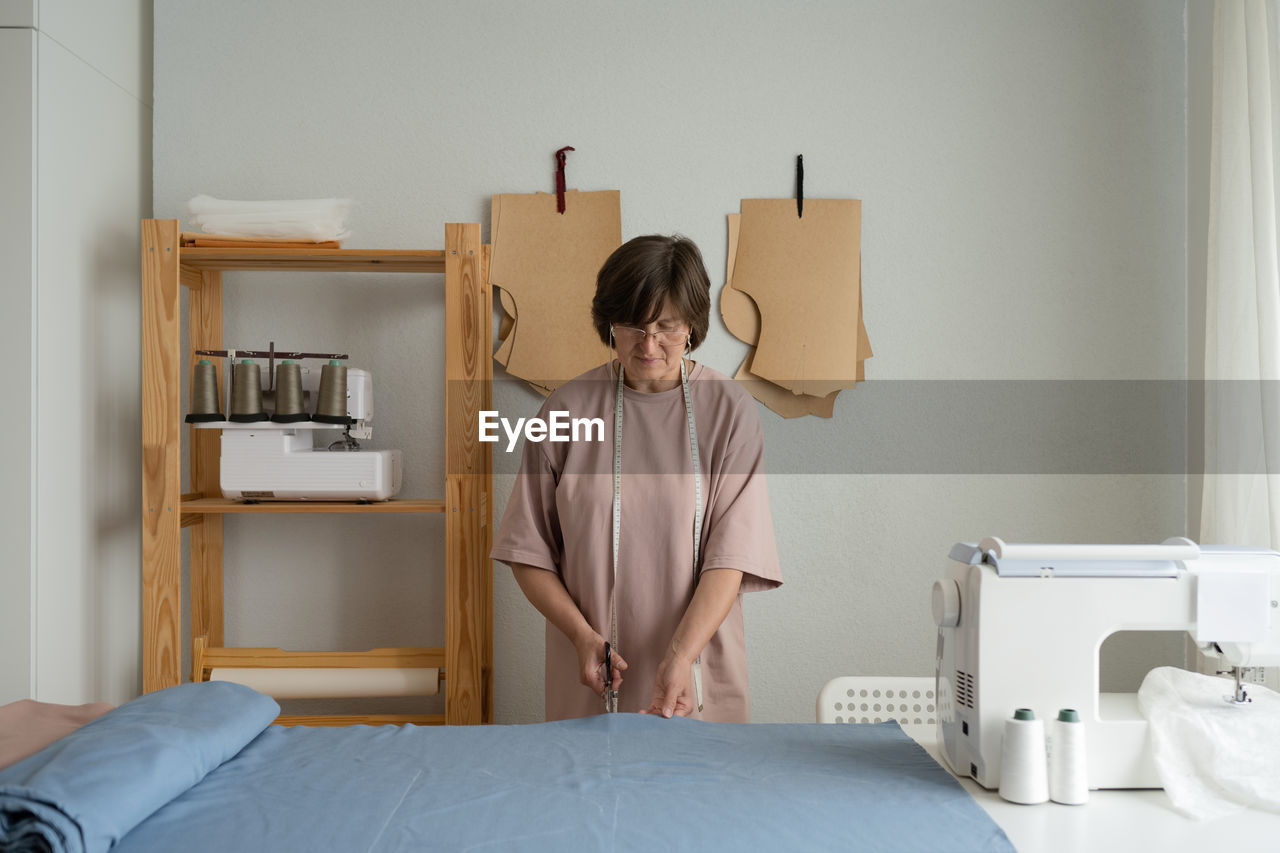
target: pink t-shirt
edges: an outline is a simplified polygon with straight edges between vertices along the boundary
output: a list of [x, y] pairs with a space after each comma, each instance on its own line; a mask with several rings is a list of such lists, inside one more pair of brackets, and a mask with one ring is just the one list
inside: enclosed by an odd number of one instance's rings
[[[618, 651], [629, 664], [619, 696], [619, 710], [635, 712], [650, 707], [658, 667], [696, 586], [693, 562], [694, 480], [683, 395], [680, 386], [654, 395], [624, 388], [621, 520], [618, 565]], [[548, 398], [537, 416], [546, 420], [557, 410], [572, 418], [600, 418], [604, 424], [602, 441], [525, 442], [521, 467], [491, 552], [492, 559], [557, 571], [586, 620], [605, 639], [610, 635], [615, 378], [607, 363], [563, 385]], [[737, 382], [700, 363], [688, 373], [699, 442], [704, 512], [700, 549], [701, 569], [729, 568], [743, 571], [741, 592], [771, 589], [781, 584], [763, 464], [763, 438], [755, 401]], [[702, 654], [704, 710], [693, 715], [712, 721], [747, 722], [750, 714], [741, 594]], [[546, 716], [549, 721], [603, 713], [602, 699], [578, 681], [576, 653], [569, 639], [548, 622], [546, 640]]]

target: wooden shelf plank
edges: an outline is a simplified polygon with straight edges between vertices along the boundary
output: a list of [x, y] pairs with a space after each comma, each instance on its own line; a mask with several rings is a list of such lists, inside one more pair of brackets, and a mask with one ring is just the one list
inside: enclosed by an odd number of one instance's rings
[[347, 249], [237, 248], [183, 247], [180, 254], [181, 267], [193, 270], [287, 270], [422, 273], [443, 273], [445, 269], [444, 250], [369, 250]]
[[394, 500], [367, 503], [328, 501], [267, 501], [251, 504], [236, 500], [221, 498], [183, 499], [181, 506], [182, 513], [250, 514], [313, 513], [444, 513], [445, 501], [436, 499], [416, 499]]
[[422, 714], [415, 715], [281, 715], [273, 723], [277, 725], [290, 726], [300, 725], [313, 726], [385, 725], [400, 725], [404, 724], [423, 725], [445, 725], [444, 715]]
[[197, 650], [202, 668], [224, 667], [285, 668], [311, 667], [328, 668], [402, 668], [407, 667], [442, 668], [445, 663], [445, 650], [441, 648], [417, 647], [376, 648], [365, 651], [295, 651], [276, 648], [204, 648]]

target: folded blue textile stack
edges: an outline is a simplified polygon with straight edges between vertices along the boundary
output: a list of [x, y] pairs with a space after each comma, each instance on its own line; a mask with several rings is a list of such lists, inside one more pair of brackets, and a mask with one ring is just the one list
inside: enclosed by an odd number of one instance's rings
[[163, 805], [189, 789], [260, 734], [279, 713], [279, 706], [270, 698], [240, 685], [228, 683], [186, 684], [148, 694], [114, 710], [25, 759], [0, 772], [0, 851], [49, 851], [53, 853], [95, 853], [106, 850]]

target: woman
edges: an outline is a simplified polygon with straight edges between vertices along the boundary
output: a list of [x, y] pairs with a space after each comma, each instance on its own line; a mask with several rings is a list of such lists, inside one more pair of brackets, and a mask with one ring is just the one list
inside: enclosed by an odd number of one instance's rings
[[597, 332], [617, 357], [558, 388], [538, 416], [561, 410], [573, 418], [601, 418], [605, 426], [603, 441], [526, 442], [517, 479], [490, 556], [511, 566], [523, 593], [548, 621], [546, 644], [546, 714], [548, 721], [618, 710], [746, 723], [750, 715], [740, 594], [781, 585], [763, 468], [763, 440], [754, 400], [733, 380], [686, 357], [705, 339], [709, 323], [710, 283], [698, 248], [686, 238], [647, 236], [633, 239], [614, 252], [600, 270], [591, 312]]

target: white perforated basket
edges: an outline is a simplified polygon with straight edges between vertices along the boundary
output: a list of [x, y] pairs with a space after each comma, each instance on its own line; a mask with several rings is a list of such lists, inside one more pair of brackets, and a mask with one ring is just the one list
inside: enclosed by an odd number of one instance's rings
[[934, 677], [856, 676], [832, 678], [821, 690], [817, 700], [816, 714], [818, 723], [873, 723], [894, 720], [901, 725], [935, 725], [937, 720]]

